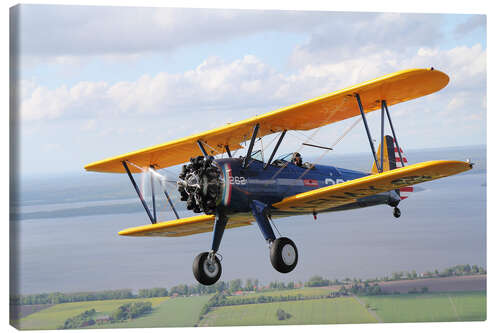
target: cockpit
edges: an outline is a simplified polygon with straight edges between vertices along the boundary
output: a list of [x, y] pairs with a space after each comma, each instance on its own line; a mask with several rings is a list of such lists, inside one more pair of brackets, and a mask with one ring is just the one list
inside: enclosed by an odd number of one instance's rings
[[[278, 167], [282, 167], [289, 164], [293, 164], [299, 167], [306, 169], [310, 169], [314, 168], [313, 164], [308, 162], [303, 162], [301, 154], [297, 152], [290, 152], [292, 153], [287, 153], [280, 156], [275, 159], [271, 164]], [[251, 159], [259, 161], [265, 163], [264, 157], [261, 150], [256, 150], [250, 155]], [[241, 155], [240, 158], [244, 158]]]
[[307, 169], [314, 167], [311, 163], [307, 162], [303, 162], [301, 154], [297, 152], [291, 152], [293, 153], [288, 153], [280, 156], [275, 160], [274, 160], [272, 164], [280, 167], [286, 164], [290, 164], [291, 163], [299, 167]]

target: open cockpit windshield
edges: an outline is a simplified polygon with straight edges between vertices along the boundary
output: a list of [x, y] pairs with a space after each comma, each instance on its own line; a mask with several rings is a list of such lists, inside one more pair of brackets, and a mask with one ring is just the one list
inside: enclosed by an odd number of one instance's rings
[[276, 158], [276, 160], [274, 162], [282, 161], [287, 162], [292, 162], [293, 153], [286, 153]]
[[258, 150], [256, 151], [251, 154], [251, 158], [262, 162], [265, 163], [263, 154], [261, 150]]

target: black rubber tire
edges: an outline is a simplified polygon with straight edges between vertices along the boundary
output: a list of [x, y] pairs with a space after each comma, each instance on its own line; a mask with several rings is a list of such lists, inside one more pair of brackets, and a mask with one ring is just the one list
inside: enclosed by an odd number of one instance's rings
[[193, 263], [193, 273], [197, 281], [202, 284], [207, 286], [216, 283], [219, 279], [222, 273], [222, 267], [219, 260], [215, 255], [215, 268], [214, 272], [208, 272], [209, 267], [205, 267], [205, 264], [208, 260], [208, 252], [204, 252], [196, 256]]
[[[279, 272], [284, 273], [288, 273], [292, 271], [296, 267], [298, 260], [298, 253], [297, 248], [293, 241], [286, 237], [282, 237], [277, 239], [272, 243], [270, 251], [270, 257], [272, 266]], [[287, 264], [282, 256], [287, 255], [287, 253], [283, 253], [283, 249], [286, 245], [290, 245], [293, 249], [294, 253], [288, 252], [288, 256], [293, 262]], [[290, 251], [292, 249], [289, 247], [286, 248]]]
[[399, 218], [401, 216], [401, 212], [399, 208], [395, 207], [394, 206], [393, 215], [395, 218]]

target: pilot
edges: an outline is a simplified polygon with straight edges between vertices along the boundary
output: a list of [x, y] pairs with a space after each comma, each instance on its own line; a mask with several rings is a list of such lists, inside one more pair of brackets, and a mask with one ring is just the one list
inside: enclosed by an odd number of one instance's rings
[[292, 163], [296, 165], [297, 166], [302, 167], [302, 159], [300, 153], [296, 152], [294, 152], [292, 156]]

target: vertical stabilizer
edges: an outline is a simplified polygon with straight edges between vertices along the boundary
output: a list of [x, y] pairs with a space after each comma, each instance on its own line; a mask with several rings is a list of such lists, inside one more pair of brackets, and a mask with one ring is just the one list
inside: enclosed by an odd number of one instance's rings
[[[394, 169], [398, 167], [402, 167], [400, 162], [397, 166], [396, 160], [396, 156], [395, 152], [397, 151], [394, 141], [392, 137], [387, 134], [384, 138], [384, 142], [380, 144], [379, 145], [377, 153], [377, 159], [380, 161], [378, 162], [383, 164], [383, 172]], [[379, 173], [375, 162], [374, 162], [371, 170], [372, 174]], [[381, 159], [381, 145], [384, 144], [383, 155], [383, 159]]]
[[[389, 135], [385, 135], [383, 145], [384, 143], [383, 156], [383, 161], [381, 158], [381, 143], [378, 148], [377, 156], [379, 163], [383, 162], [383, 172], [402, 167], [401, 158], [395, 143], [393, 137]], [[404, 187], [399, 190], [401, 199], [406, 199], [410, 193], [414, 191], [412, 186], [407, 186], [409, 187]], [[379, 173], [376, 165], [374, 161], [371, 171], [373, 174]], [[401, 156], [405, 165], [407, 164], [407, 159], [400, 146]]]

